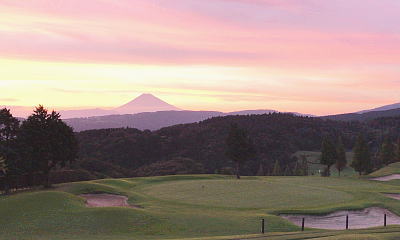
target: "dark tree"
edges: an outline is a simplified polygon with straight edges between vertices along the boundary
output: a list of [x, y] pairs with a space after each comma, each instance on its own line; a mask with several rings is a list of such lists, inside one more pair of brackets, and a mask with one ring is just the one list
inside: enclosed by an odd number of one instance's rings
[[5, 161], [4, 157], [0, 156], [0, 176], [2, 176], [6, 175], [7, 170], [6, 159]]
[[385, 165], [388, 165], [395, 162], [396, 160], [396, 147], [392, 142], [389, 137], [386, 137], [380, 148], [379, 155], [380, 162]]
[[397, 141], [395, 155], [396, 153], [396, 162], [400, 162], [400, 137]]
[[327, 166], [324, 175], [329, 176], [330, 176], [330, 167], [334, 164], [335, 164], [337, 157], [337, 152], [335, 147], [331, 140], [327, 137], [325, 137], [322, 143], [322, 146], [320, 163]]
[[368, 144], [365, 139], [362, 135], [360, 135], [357, 140], [355, 146], [353, 150], [354, 154], [353, 161], [351, 164], [351, 168], [352, 167], [361, 175], [370, 173], [372, 170], [372, 165], [369, 147]]
[[305, 155], [301, 155], [301, 175], [304, 176], [308, 176], [309, 174], [309, 167], [308, 163], [307, 158]]
[[281, 176], [282, 174], [282, 172], [279, 161], [277, 160], [276, 159], [272, 173], [272, 176]]
[[53, 110], [50, 114], [43, 106], [39, 106], [27, 120], [22, 123], [21, 128], [19, 132], [18, 139], [21, 148], [22, 158], [27, 171], [31, 174], [38, 172], [42, 173], [45, 178], [43, 185], [50, 188], [51, 184], [49, 178], [50, 172], [57, 167], [63, 167], [68, 163], [74, 161], [77, 157], [77, 143], [72, 128], [68, 126], [60, 119], [60, 115]]
[[3, 156], [4, 165], [6, 165], [9, 173], [12, 174], [16, 174], [17, 170], [17, 157], [18, 159], [17, 153], [16, 138], [19, 127], [19, 123], [18, 119], [14, 118], [8, 109], [5, 108], [0, 110], [0, 156]]
[[255, 157], [255, 152], [254, 147], [252, 142], [248, 136], [245, 130], [238, 127], [237, 124], [232, 124], [230, 128], [229, 134], [226, 140], [227, 149], [226, 154], [235, 164], [235, 168], [236, 174], [237, 179], [240, 179], [240, 169], [242, 164], [250, 159]]
[[339, 137], [336, 148], [337, 153], [337, 157], [336, 161], [335, 166], [338, 172], [339, 177], [341, 173], [341, 172], [346, 166], [347, 164], [346, 153], [341, 137]]

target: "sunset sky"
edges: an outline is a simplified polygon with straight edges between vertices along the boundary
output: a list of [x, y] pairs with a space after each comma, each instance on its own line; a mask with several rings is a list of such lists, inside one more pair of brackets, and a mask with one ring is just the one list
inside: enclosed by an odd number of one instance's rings
[[30, 106], [40, 104], [55, 108], [110, 107], [121, 105], [142, 93], [151, 93], [182, 109], [228, 111], [250, 109], [274, 109], [282, 111], [293, 111], [318, 115], [357, 111], [400, 101], [400, 0], [394, 0], [50, 0], [0, 0], [0, 105]]

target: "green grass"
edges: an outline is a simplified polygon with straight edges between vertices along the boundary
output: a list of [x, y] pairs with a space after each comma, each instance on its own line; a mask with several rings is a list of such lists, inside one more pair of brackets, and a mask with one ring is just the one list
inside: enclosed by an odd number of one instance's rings
[[[273, 240], [286, 239], [369, 239], [397, 239], [393, 236], [400, 236], [400, 226], [381, 229], [350, 231], [307, 231], [301, 234], [298, 227], [277, 216], [280, 213], [299, 213], [322, 214], [341, 209], [359, 209], [371, 206], [382, 206], [400, 214], [400, 201], [385, 197], [382, 193], [392, 192], [400, 193], [400, 186], [396, 184], [371, 181], [354, 177], [332, 177], [328, 178], [316, 177], [248, 177], [238, 180], [230, 176], [212, 175], [192, 175], [125, 179], [109, 179], [66, 184], [62, 184], [49, 191], [38, 191], [24, 192], [0, 198], [0, 239], [58, 240], [65, 239], [87, 240], [102, 239], [118, 240], [139, 239], [183, 239], [190, 238], [211, 239], [269, 239]], [[121, 194], [129, 197], [129, 202], [144, 207], [140, 209], [118, 208], [86, 208], [83, 199], [77, 195], [85, 193], [108, 193]], [[268, 234], [264, 236], [258, 235], [261, 217], [266, 219]], [[238, 237], [233, 235], [243, 235]]]
[[396, 163], [391, 164], [375, 172], [370, 174], [369, 176], [374, 177], [378, 177], [385, 176], [393, 174], [400, 174], [400, 162], [396, 162]]

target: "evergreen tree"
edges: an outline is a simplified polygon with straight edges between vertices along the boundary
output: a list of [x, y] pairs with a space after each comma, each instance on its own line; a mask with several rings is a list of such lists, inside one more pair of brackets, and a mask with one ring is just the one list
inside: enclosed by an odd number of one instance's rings
[[0, 158], [0, 176], [5, 176], [7, 171], [7, 168], [6, 161], [1, 155]]
[[286, 167], [284, 171], [284, 174], [282, 175], [287, 176], [291, 176], [292, 174], [290, 170], [290, 169], [289, 165], [286, 165]]
[[3, 158], [4, 164], [7, 165], [8, 174], [17, 174], [18, 170], [17, 164], [18, 158], [18, 147], [16, 141], [17, 134], [19, 127], [19, 123], [18, 119], [14, 118], [11, 113], [9, 109], [4, 108], [0, 110], [0, 154]]
[[337, 154], [336, 149], [334, 145], [330, 140], [330, 139], [326, 137], [323, 141], [322, 144], [321, 156], [320, 163], [324, 165], [326, 165], [326, 170], [324, 171], [324, 175], [329, 176], [330, 176], [330, 167], [334, 164], [335, 164], [337, 158]]
[[346, 153], [341, 137], [339, 137], [336, 149], [337, 153], [337, 157], [336, 161], [335, 166], [338, 172], [339, 177], [340, 175], [342, 170], [345, 168], [347, 164]]
[[360, 135], [357, 140], [355, 146], [353, 150], [354, 154], [353, 161], [351, 164], [351, 168], [352, 166], [361, 176], [363, 173], [367, 174], [371, 172], [372, 170], [372, 165], [369, 147], [367, 142], [366, 141], [363, 136]]
[[240, 170], [241, 166], [244, 162], [249, 160], [255, 156], [255, 152], [253, 144], [249, 138], [245, 130], [238, 127], [237, 124], [232, 124], [230, 128], [229, 134], [226, 140], [227, 148], [226, 155], [235, 163], [235, 167], [236, 175], [237, 179], [240, 179]]
[[273, 170], [271, 175], [274, 176], [281, 176], [282, 174], [282, 173], [279, 161], [277, 160], [276, 159]]
[[294, 167], [293, 170], [293, 175], [296, 176], [300, 176], [302, 175], [300, 167], [298, 162], [296, 162]]
[[301, 164], [302, 162], [301, 167], [301, 175], [304, 176], [308, 176], [309, 174], [309, 168], [307, 158], [304, 154], [303, 156], [302, 154], [301, 159], [302, 157]]
[[389, 137], [386, 137], [383, 142], [380, 149], [379, 156], [381, 163], [385, 165], [388, 165], [396, 161], [396, 148], [394, 144], [391, 141]]
[[256, 175], [259, 176], [265, 176], [265, 173], [264, 169], [263, 164], [264, 163], [260, 162], [259, 168]]
[[27, 120], [22, 123], [18, 136], [18, 141], [21, 147], [21, 152], [25, 168], [31, 177], [35, 172], [41, 172], [45, 178], [43, 185], [46, 187], [50, 187], [50, 183], [49, 176], [51, 171], [58, 166], [63, 167], [69, 162], [74, 161], [77, 157], [77, 143], [72, 128], [68, 126], [60, 119], [60, 115], [54, 111], [50, 113], [43, 106], [39, 106]]
[[398, 138], [396, 146], [396, 150], [395, 155], [396, 153], [396, 157], [395, 161], [397, 162], [400, 162], [400, 138]]

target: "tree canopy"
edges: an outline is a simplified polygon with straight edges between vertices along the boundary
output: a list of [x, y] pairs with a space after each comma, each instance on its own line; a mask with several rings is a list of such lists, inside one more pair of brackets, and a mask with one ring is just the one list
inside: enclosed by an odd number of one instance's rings
[[74, 161], [77, 157], [77, 143], [72, 128], [68, 126], [60, 119], [60, 115], [54, 111], [50, 112], [42, 106], [38, 106], [33, 113], [27, 120], [22, 123], [18, 136], [18, 140], [20, 147], [21, 158], [24, 164], [26, 171], [31, 174], [38, 171], [42, 173], [45, 177], [44, 186], [48, 187], [50, 186], [49, 177], [50, 171], [59, 166], [63, 167], [68, 163]]
[[371, 172], [373, 168], [371, 160], [370, 151], [368, 144], [364, 136], [360, 135], [357, 140], [354, 149], [353, 148], [354, 153], [353, 162], [352, 160], [351, 167], [353, 167], [360, 175], [364, 174], [367, 174]]
[[227, 147], [226, 154], [235, 164], [237, 178], [240, 179], [240, 168], [242, 163], [249, 160], [255, 156], [255, 152], [253, 144], [249, 138], [246, 131], [243, 129], [239, 128], [237, 124], [232, 124], [230, 129], [229, 134], [226, 140]]

